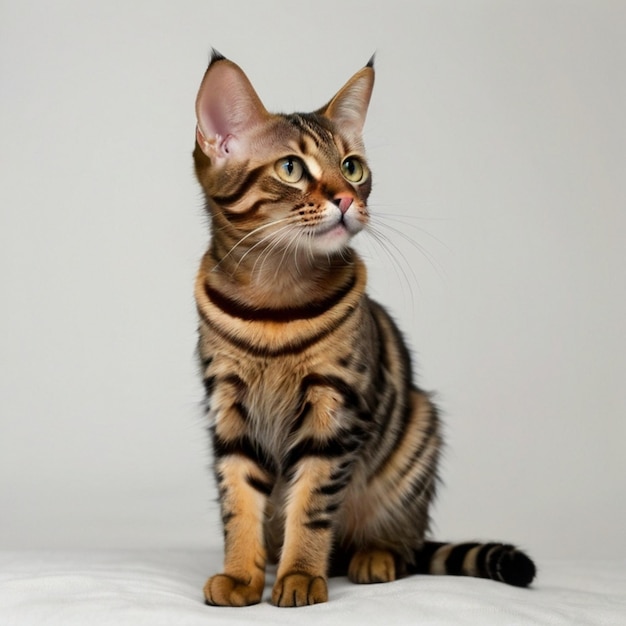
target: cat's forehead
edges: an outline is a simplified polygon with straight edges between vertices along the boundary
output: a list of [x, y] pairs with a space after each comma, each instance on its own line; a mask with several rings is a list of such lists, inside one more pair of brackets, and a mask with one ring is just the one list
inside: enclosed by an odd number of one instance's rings
[[278, 121], [277, 135], [280, 139], [282, 146], [303, 156], [311, 156], [326, 161], [334, 162], [351, 152], [362, 152], [362, 145], [351, 145], [347, 138], [342, 135], [341, 129], [336, 127], [330, 120], [318, 113], [292, 113], [277, 115]]
[[294, 128], [299, 138], [302, 150], [311, 149], [312, 146], [319, 150], [323, 150], [334, 144], [334, 139], [336, 132], [329, 120], [320, 115], [313, 113], [293, 113], [282, 117]]

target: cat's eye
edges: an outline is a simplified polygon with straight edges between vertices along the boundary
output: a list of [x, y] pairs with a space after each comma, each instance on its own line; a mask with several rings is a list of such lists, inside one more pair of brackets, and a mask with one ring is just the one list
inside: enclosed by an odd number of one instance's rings
[[289, 156], [278, 160], [275, 164], [275, 170], [280, 179], [288, 183], [293, 184], [298, 182], [303, 178], [305, 171], [304, 165], [298, 157], [293, 156]]
[[341, 170], [344, 177], [347, 180], [352, 183], [363, 183], [367, 178], [369, 173], [364, 163], [358, 158], [354, 156], [349, 156], [342, 161]]

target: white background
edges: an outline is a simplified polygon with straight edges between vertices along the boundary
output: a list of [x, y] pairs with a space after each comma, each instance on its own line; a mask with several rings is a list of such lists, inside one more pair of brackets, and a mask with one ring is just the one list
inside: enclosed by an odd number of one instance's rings
[[5, 0], [0, 3], [0, 279], [0, 548], [168, 547], [204, 546], [221, 542], [194, 359], [196, 316], [191, 285], [208, 236], [199, 189], [193, 178], [194, 100], [212, 45], [244, 68], [270, 110], [310, 110], [323, 104], [376, 51], [377, 80], [365, 134], [375, 182], [371, 203], [379, 232], [388, 237], [387, 252], [365, 233], [358, 241], [370, 267], [371, 293], [393, 311], [417, 355], [421, 385], [438, 391], [448, 442], [433, 532], [441, 539], [503, 539], [521, 543], [537, 558], [626, 556], [626, 329], [626, 4], [606, 1], [337, 2], [113, 1], [102, 2]]

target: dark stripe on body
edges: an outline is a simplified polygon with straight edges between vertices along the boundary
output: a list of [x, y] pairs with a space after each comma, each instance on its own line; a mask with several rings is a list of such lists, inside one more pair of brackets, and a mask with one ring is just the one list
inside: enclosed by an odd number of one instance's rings
[[366, 432], [359, 426], [354, 426], [348, 430], [342, 430], [336, 437], [326, 440], [320, 440], [316, 438], [309, 437], [294, 446], [289, 452], [285, 460], [283, 467], [287, 471], [295, 466], [298, 462], [307, 457], [336, 458], [353, 453], [360, 447], [365, 439]]
[[204, 377], [203, 382], [205, 389], [206, 396], [209, 397], [212, 395], [215, 385], [216, 381], [216, 377], [215, 376], [211, 376], [206, 378], [205, 379]]
[[229, 384], [234, 386], [239, 394], [243, 393], [247, 388], [246, 384], [238, 375], [234, 373], [230, 373], [222, 378], [221, 381]]
[[272, 484], [250, 475], [249, 474], [246, 478], [247, 483], [256, 490], [262, 494], [266, 496], [270, 496], [273, 489]]
[[377, 437], [380, 442], [384, 442], [386, 438], [385, 435], [389, 424], [392, 420], [393, 413], [397, 402], [397, 393], [395, 389], [391, 384], [382, 397], [377, 400], [377, 404], [373, 412], [374, 419], [377, 429]]
[[251, 355], [261, 357], [276, 357], [299, 353], [305, 350], [314, 344], [323, 339], [335, 331], [346, 322], [356, 310], [356, 306], [350, 308], [332, 325], [318, 333], [296, 342], [292, 343], [288, 343], [277, 348], [271, 348], [259, 346], [243, 340], [233, 335], [222, 330], [217, 326], [204, 314], [202, 310], [198, 307], [199, 314], [208, 326], [219, 336], [233, 345]]
[[349, 480], [340, 481], [338, 480], [331, 483], [321, 486], [323, 487], [318, 488], [317, 492], [323, 495], [334, 495], [338, 493], [344, 489], [348, 485]]
[[436, 436], [438, 431], [436, 420], [431, 420], [428, 425], [426, 431], [421, 433], [422, 437], [418, 446], [414, 450], [407, 462], [406, 461], [397, 476], [398, 480], [400, 480], [409, 474], [425, 453], [429, 445]]
[[327, 530], [331, 528], [333, 524], [332, 520], [328, 519], [320, 519], [316, 520], [312, 520], [305, 523], [304, 526], [310, 530]]
[[310, 414], [313, 405], [309, 402], [305, 402], [299, 412], [297, 413], [290, 430], [291, 435], [298, 432]]
[[301, 397], [304, 398], [311, 387], [316, 386], [330, 387], [336, 390], [343, 398], [344, 407], [357, 409], [361, 403], [361, 397], [350, 385], [338, 376], [316, 374], [314, 373], [304, 377], [301, 383]]
[[[423, 473], [416, 477], [411, 483], [411, 487], [409, 491], [401, 495], [401, 500], [404, 507], [413, 508], [420, 504], [425, 505], [432, 501], [435, 496], [436, 488], [436, 472], [429, 467], [427, 472]], [[425, 506], [423, 511], [426, 512]], [[434, 463], [436, 467], [436, 459]], [[435, 459], [439, 458], [436, 455]]]
[[339, 467], [334, 470], [331, 474], [329, 482], [317, 488], [315, 492], [324, 495], [335, 495], [344, 489], [350, 481], [351, 477], [352, 460], [341, 463]]
[[353, 272], [349, 280], [342, 287], [325, 299], [297, 307], [271, 308], [255, 308], [231, 299], [209, 285], [205, 285], [205, 292], [210, 301], [228, 315], [246, 321], [289, 322], [315, 318], [327, 312], [339, 304], [353, 289], [356, 283], [356, 273]]
[[238, 402], [233, 405], [233, 409], [237, 412], [238, 415], [243, 422], [250, 422], [250, 416], [247, 408], [242, 402]]
[[273, 476], [277, 474], [277, 468], [275, 463], [269, 454], [256, 445], [245, 435], [232, 440], [225, 440], [218, 436], [212, 428], [213, 440], [213, 450], [216, 461], [225, 456], [234, 455], [241, 455], [253, 461], [260, 467]]
[[[380, 476], [385, 470], [388, 463], [396, 452], [399, 445], [406, 435], [407, 430], [413, 413], [413, 408], [410, 404], [403, 407], [402, 413], [400, 419], [400, 423], [392, 443], [384, 457], [378, 464], [374, 470], [370, 475], [368, 479], [370, 481]], [[381, 438], [385, 435], [392, 420], [389, 419]], [[397, 411], [394, 411], [394, 417], [397, 422]], [[386, 435], [383, 439], [386, 440]]]
[[226, 539], [228, 535], [227, 531], [227, 527], [230, 521], [235, 518], [235, 514], [234, 513], [229, 511], [230, 512], [224, 512], [221, 517], [223, 526], [224, 534], [225, 539]]

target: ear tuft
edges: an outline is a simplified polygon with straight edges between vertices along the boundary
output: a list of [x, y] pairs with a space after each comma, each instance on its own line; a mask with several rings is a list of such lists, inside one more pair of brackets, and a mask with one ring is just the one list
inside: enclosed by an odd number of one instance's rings
[[226, 57], [220, 53], [217, 49], [213, 48], [212, 48], [209, 62], [209, 66], [210, 66], [217, 61], [224, 60], [226, 60]]
[[213, 160], [232, 158], [245, 159], [249, 157], [250, 139], [251, 129], [266, 120], [269, 115], [244, 72], [237, 65], [213, 50], [212, 58], [201, 84], [196, 101], [197, 129], [197, 139], [200, 149]]
[[374, 64], [376, 52], [375, 54], [374, 52], [366, 65], [366, 67], [374, 68]]

